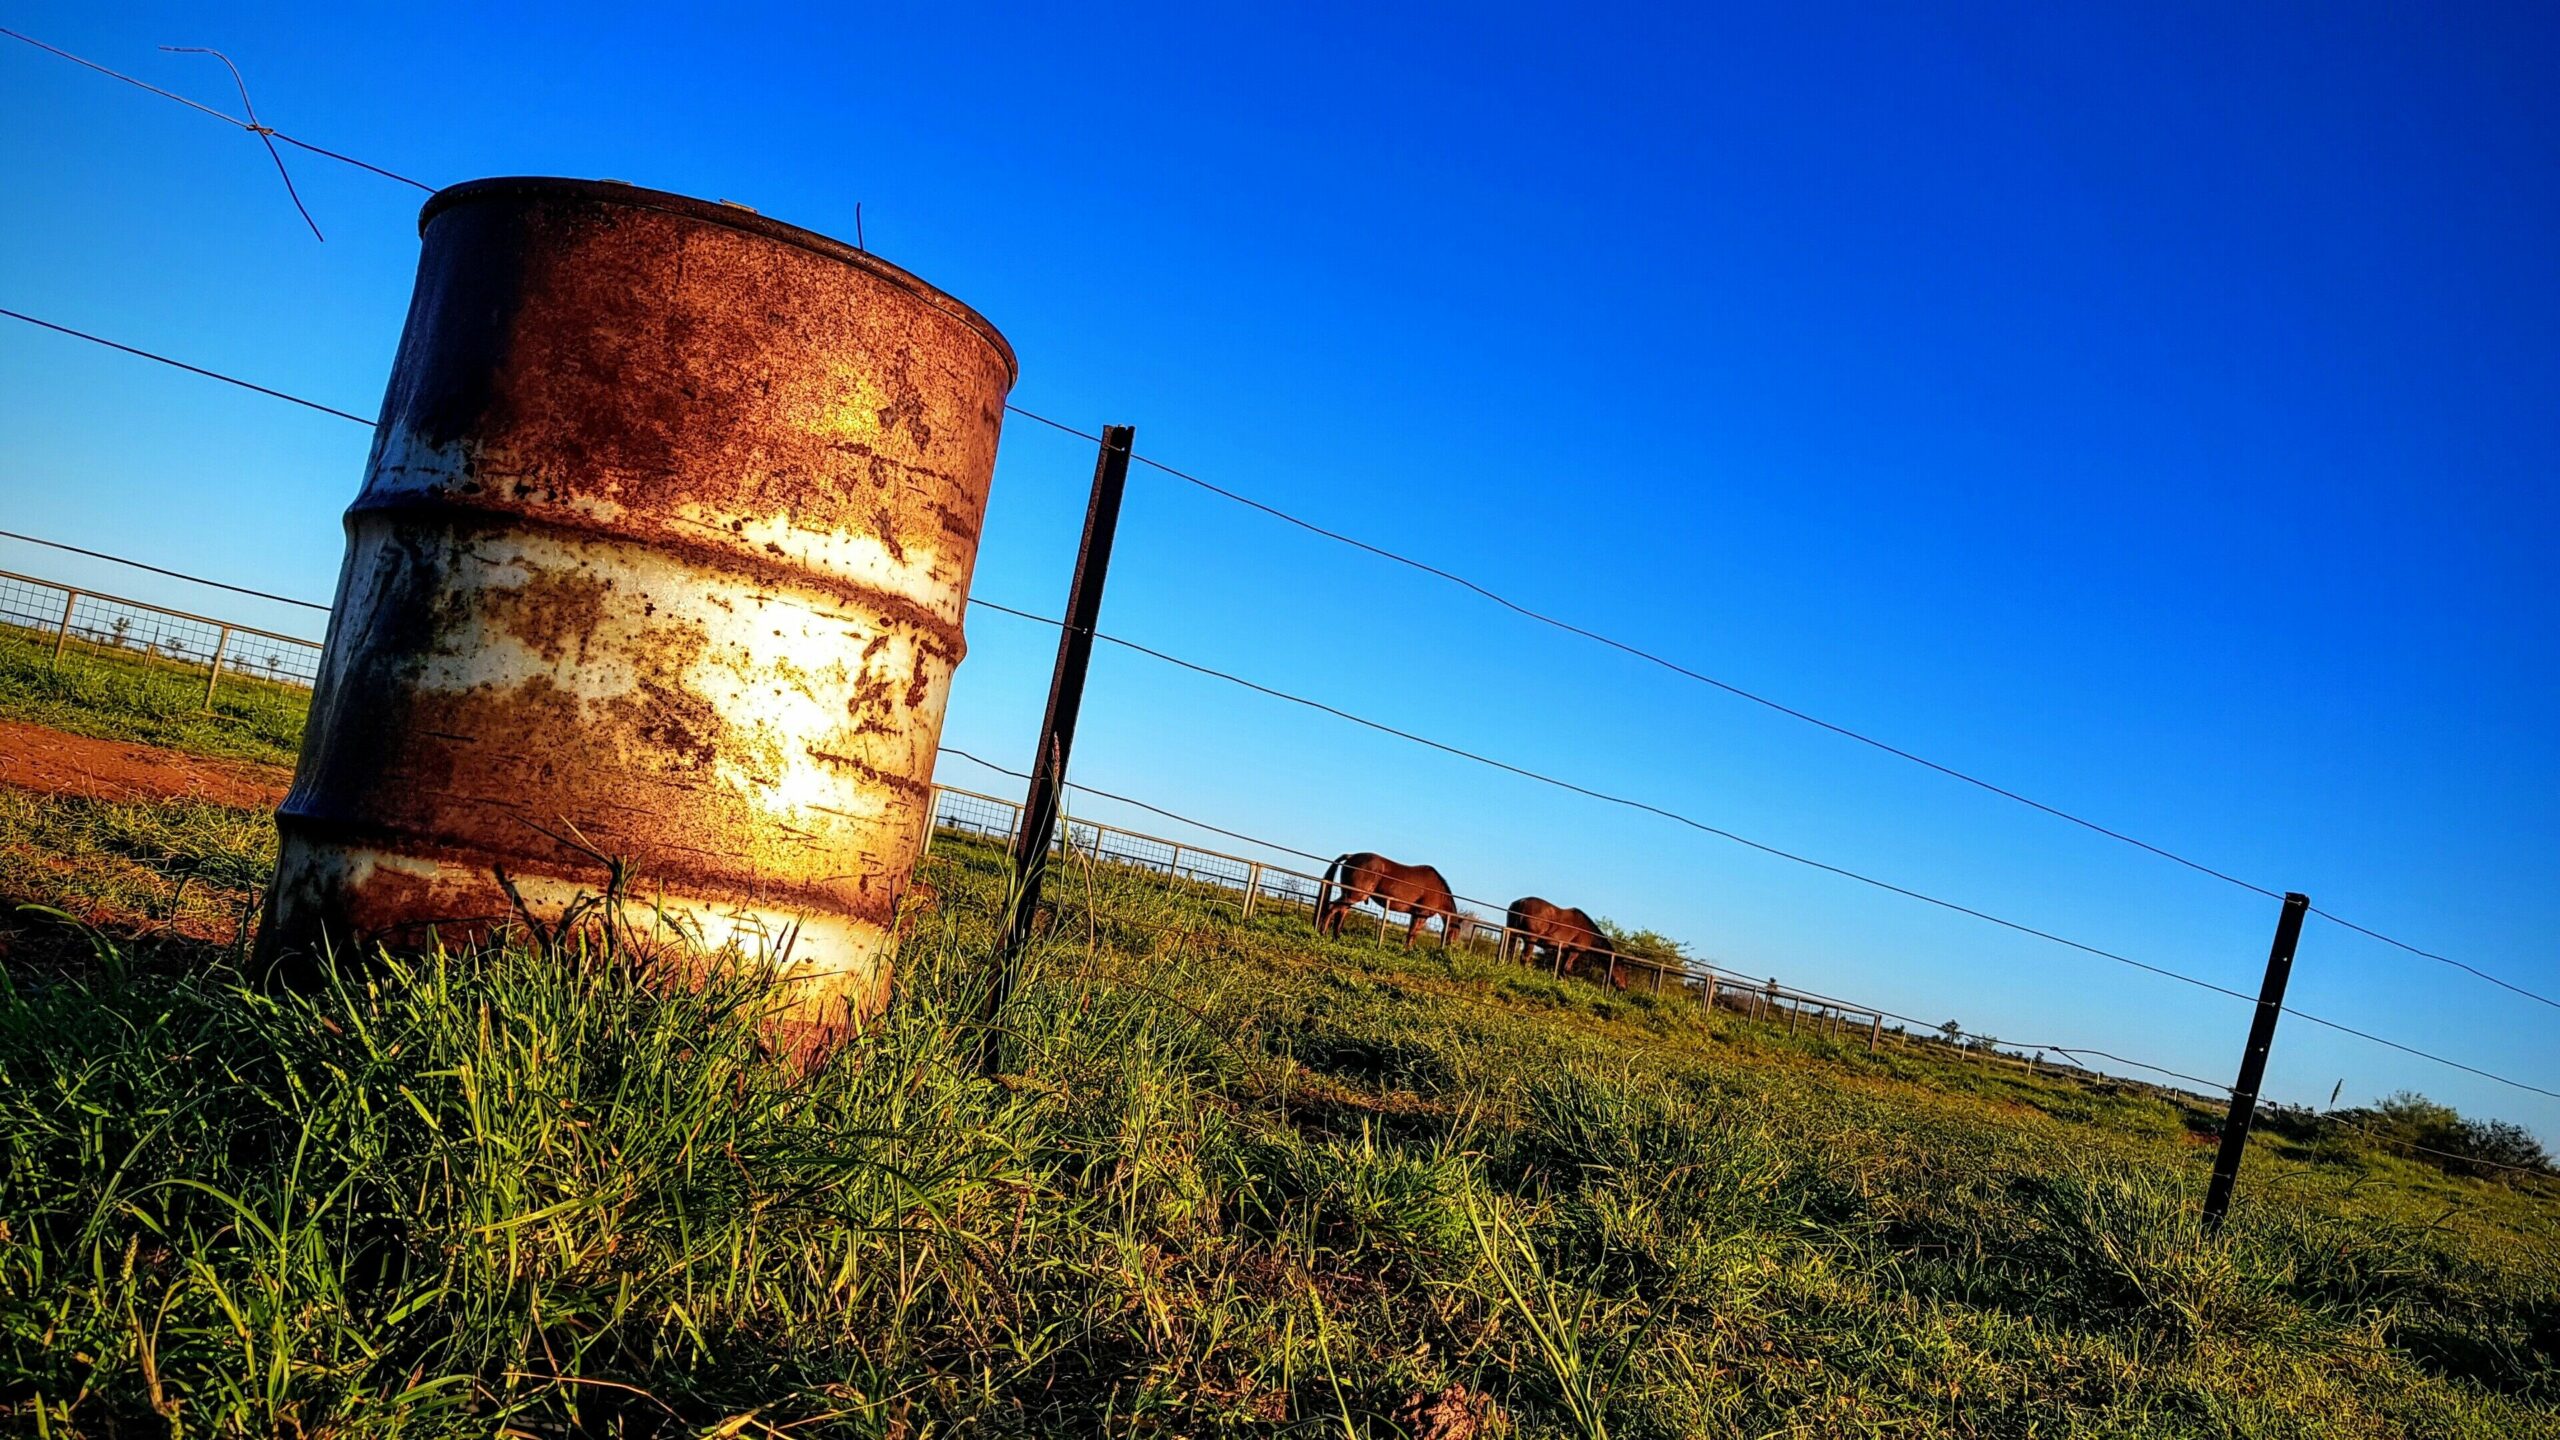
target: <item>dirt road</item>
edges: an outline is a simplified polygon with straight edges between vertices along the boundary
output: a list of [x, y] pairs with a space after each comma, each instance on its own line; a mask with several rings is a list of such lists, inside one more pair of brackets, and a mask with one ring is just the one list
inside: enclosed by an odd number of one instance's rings
[[281, 801], [292, 779], [287, 767], [199, 756], [173, 750], [74, 735], [20, 722], [0, 721], [0, 784], [39, 792], [113, 801], [194, 799], [245, 809], [272, 809]]

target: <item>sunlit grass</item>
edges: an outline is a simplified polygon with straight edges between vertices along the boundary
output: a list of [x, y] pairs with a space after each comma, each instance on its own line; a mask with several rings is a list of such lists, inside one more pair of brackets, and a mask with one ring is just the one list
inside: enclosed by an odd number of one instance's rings
[[[324, 988], [271, 995], [216, 960], [177, 972], [106, 969], [0, 993], [0, 1399], [20, 1432], [236, 1433], [1394, 1434], [1452, 1386], [1496, 1434], [2506, 1435], [2553, 1433], [2560, 1250], [2547, 1209], [2508, 1189], [2433, 1175], [2421, 1189], [2391, 1161], [2254, 1154], [2230, 1229], [2206, 1240], [2193, 1220], [2206, 1160], [2179, 1106], [1922, 1051], [1881, 1053], [1526, 974], [1495, 961], [1317, 942], [1294, 915], [1257, 916], [1126, 873], [1072, 866], [983, 1073], [975, 1018], [1001, 873], [991, 852], [946, 838], [927, 869], [940, 902], [907, 945], [891, 1013], [810, 1075], [764, 1053], [748, 983], [661, 988], [613, 956], [500, 947], [340, 965]], [[91, 816], [95, 833], [175, 848], [194, 832]]]
[[308, 691], [248, 673], [226, 673], [215, 689], [211, 713], [206, 710], [207, 670], [75, 641], [56, 660], [51, 639], [11, 626], [0, 626], [0, 718], [31, 722], [76, 734], [177, 748], [197, 753], [285, 765], [295, 761], [309, 701]]

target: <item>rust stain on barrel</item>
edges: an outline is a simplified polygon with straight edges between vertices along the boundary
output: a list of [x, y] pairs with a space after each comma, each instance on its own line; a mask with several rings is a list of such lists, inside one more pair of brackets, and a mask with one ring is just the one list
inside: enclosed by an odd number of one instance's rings
[[601, 883], [598, 852], [629, 862], [719, 935], [788, 934], [802, 1025], [849, 1024], [886, 994], [888, 930], [924, 809], [1014, 358], [998, 333], [959, 302], [869, 255], [748, 212], [609, 183], [495, 179], [441, 191], [424, 207], [419, 277], [364, 488], [347, 515], [348, 555], [296, 786], [278, 816], [285, 842], [261, 949], [365, 942], [434, 924], [447, 934], [501, 925], [528, 892], [558, 898]]

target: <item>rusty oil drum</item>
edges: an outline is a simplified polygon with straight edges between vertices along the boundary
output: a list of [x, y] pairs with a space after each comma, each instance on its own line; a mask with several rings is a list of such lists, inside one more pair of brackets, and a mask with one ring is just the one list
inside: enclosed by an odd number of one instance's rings
[[805, 1038], [840, 1030], [886, 1002], [894, 909], [929, 822], [929, 788], [1014, 358], [1004, 338], [970, 308], [869, 254], [745, 210], [609, 182], [493, 178], [439, 191], [421, 211], [422, 261], [364, 486], [345, 519], [348, 546], [295, 783], [277, 816], [283, 844], [259, 948], [271, 962], [334, 947], [473, 937], [510, 924], [599, 917], [612, 862], [630, 866], [621, 914], [702, 954], [749, 953], [780, 967], [780, 1019]]

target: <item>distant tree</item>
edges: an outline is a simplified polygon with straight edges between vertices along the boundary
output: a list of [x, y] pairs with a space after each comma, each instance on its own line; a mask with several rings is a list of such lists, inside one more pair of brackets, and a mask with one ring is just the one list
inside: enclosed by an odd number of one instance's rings
[[1685, 947], [1682, 943], [1649, 929], [1637, 929], [1624, 926], [1604, 917], [1599, 919], [1599, 927], [1619, 955], [1669, 965], [1676, 965], [1688, 958]]
[[1938, 1027], [1947, 1044], [1954, 1045], [1962, 1043], [1964, 1036], [1963, 1026], [1956, 1019], [1950, 1019]]
[[2505, 1120], [2474, 1120], [2461, 1116], [2453, 1107], [2413, 1092], [2396, 1092], [2368, 1109], [2336, 1112], [2356, 1127], [2417, 1159], [2452, 1173], [2487, 1178], [2513, 1178], [2519, 1169], [2551, 1173], [2554, 1161], [2541, 1143], [2524, 1126]]

